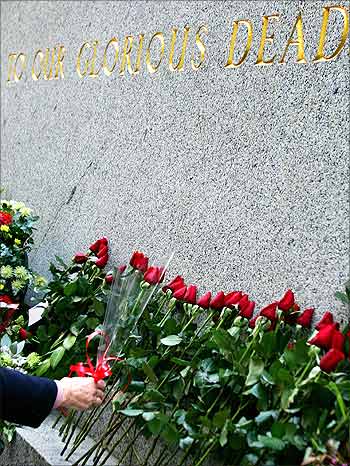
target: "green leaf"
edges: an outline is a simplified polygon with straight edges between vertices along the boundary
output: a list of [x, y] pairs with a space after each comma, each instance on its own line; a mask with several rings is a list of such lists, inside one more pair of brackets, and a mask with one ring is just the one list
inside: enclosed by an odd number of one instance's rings
[[341, 412], [344, 419], [345, 421], [348, 417], [348, 415], [346, 413], [347, 410], [343, 399], [341, 394], [337, 386], [334, 382], [330, 382], [328, 385], [328, 387], [335, 395]]
[[157, 402], [161, 402], [165, 401], [165, 399], [164, 395], [159, 392], [158, 390], [152, 388], [145, 391], [144, 398], [147, 400]]
[[246, 380], [245, 385], [248, 386], [252, 385], [259, 381], [260, 377], [264, 370], [264, 363], [262, 360], [258, 359], [250, 359], [249, 368], [249, 372]]
[[227, 444], [228, 438], [228, 426], [229, 422], [230, 421], [226, 420], [225, 424], [220, 434], [219, 442], [221, 446], [222, 447], [223, 447]]
[[157, 413], [151, 412], [144, 412], [142, 415], [143, 419], [147, 422], [151, 421], [155, 418], [156, 414]]
[[65, 339], [63, 342], [63, 346], [66, 350], [70, 350], [74, 345], [76, 341], [77, 337], [75, 335], [71, 334], [69, 334]]
[[65, 269], [67, 268], [67, 265], [65, 263], [59, 256], [56, 255], [54, 256], [57, 262]]
[[155, 383], [155, 385], [158, 381], [158, 379], [155, 373], [150, 365], [146, 362], [144, 362], [142, 366], [142, 368], [144, 372], [151, 382]]
[[269, 448], [273, 450], [279, 451], [283, 450], [285, 446], [285, 442], [284, 442], [280, 439], [277, 438], [260, 435], [258, 437], [258, 441], [262, 443], [264, 447]]
[[172, 357], [174, 358], [171, 358], [171, 362], [172, 362], [180, 366], [184, 367], [191, 366], [192, 361], [187, 361], [176, 357]]
[[50, 366], [50, 359], [46, 359], [46, 360], [42, 362], [36, 370], [35, 373], [36, 376], [41, 376], [49, 370]]
[[55, 369], [58, 365], [63, 357], [65, 353], [65, 349], [62, 345], [54, 350], [50, 357], [50, 364], [53, 369]]
[[272, 418], [276, 419], [278, 415], [278, 411], [272, 410], [268, 410], [270, 411], [263, 411], [257, 416], [256, 416], [255, 420], [257, 424], [261, 424], [270, 419], [271, 418]]
[[336, 292], [335, 295], [335, 297], [343, 303], [345, 304], [349, 304], [350, 302], [348, 297], [347, 294], [339, 292]]
[[89, 329], [93, 330], [97, 329], [96, 328], [99, 324], [99, 320], [97, 318], [91, 317], [87, 319], [86, 320], [86, 324]]
[[1, 346], [3, 346], [10, 347], [11, 343], [12, 343], [10, 338], [6, 333], [1, 339]]
[[139, 409], [134, 409], [128, 408], [130, 409], [119, 410], [118, 412], [126, 416], [131, 417], [136, 417], [141, 415], [145, 412], [143, 410]]
[[67, 296], [71, 296], [75, 294], [77, 290], [77, 282], [75, 281], [67, 283], [64, 287], [64, 295]]
[[232, 344], [234, 341], [231, 335], [226, 331], [222, 329], [213, 329], [212, 332], [213, 338], [220, 350], [229, 352], [232, 351]]
[[182, 338], [177, 335], [170, 335], [166, 337], [161, 339], [160, 342], [166, 346], [175, 346], [181, 343], [182, 339]]
[[179, 436], [179, 434], [177, 430], [175, 425], [170, 423], [165, 425], [161, 432], [161, 437], [165, 440], [170, 444], [174, 444], [178, 442]]

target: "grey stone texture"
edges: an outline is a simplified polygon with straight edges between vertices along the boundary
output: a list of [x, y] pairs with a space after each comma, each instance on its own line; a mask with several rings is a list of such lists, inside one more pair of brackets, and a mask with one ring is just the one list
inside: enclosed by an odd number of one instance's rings
[[[243, 289], [260, 307], [277, 299], [289, 288], [293, 289], [301, 306], [315, 306], [319, 314], [330, 308], [344, 321], [349, 319], [348, 310], [335, 301], [334, 292], [341, 289], [349, 274], [349, 44], [333, 62], [312, 64], [319, 40], [323, 5], [349, 5], [343, 1], [187, 1], [115, 2], [92, 1], [28, 2], [1, 2], [1, 184], [9, 189], [9, 197], [25, 201], [40, 217], [40, 226], [35, 235], [36, 245], [30, 259], [33, 268], [48, 276], [48, 262], [57, 254], [66, 259], [102, 235], [109, 236], [112, 255], [111, 264], [125, 262], [133, 250], [140, 249], [157, 260], [175, 251], [171, 272], [184, 274], [186, 282], [199, 284], [202, 291]], [[125, 35], [145, 33], [146, 43], [156, 31], [164, 32], [165, 56], [157, 73], [150, 75], [145, 66], [143, 52], [141, 72], [135, 76], [114, 74], [80, 78], [75, 71], [76, 56], [84, 41], [100, 40], [97, 65], [105, 46], [113, 36], [118, 37], [121, 47]], [[20, 50], [33, 58], [35, 50], [59, 44], [66, 47], [64, 80], [32, 80], [29, 73], [17, 84], [6, 84], [7, 55]], [[295, 47], [290, 48], [286, 65], [255, 66], [261, 34], [262, 15], [280, 12], [280, 21], [270, 25], [275, 34], [274, 44], [266, 46], [265, 57], [281, 56], [299, 10], [303, 16], [307, 64], [297, 64]], [[224, 69], [234, 19], [250, 19], [254, 27], [253, 46], [246, 62], [239, 69]], [[172, 26], [178, 27], [181, 41], [185, 24], [190, 26], [189, 44], [183, 72], [170, 72], [167, 63]], [[198, 71], [191, 70], [190, 62], [196, 29], [206, 23], [209, 33], [203, 39], [207, 48], [207, 59]], [[334, 15], [330, 23], [326, 50], [330, 51], [339, 40], [340, 16]]]

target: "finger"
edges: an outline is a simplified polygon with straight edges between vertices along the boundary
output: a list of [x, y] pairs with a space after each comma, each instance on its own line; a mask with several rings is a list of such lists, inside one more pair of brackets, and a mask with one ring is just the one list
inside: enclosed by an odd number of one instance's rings
[[97, 388], [101, 389], [99, 390], [104, 390], [106, 386], [106, 384], [103, 380], [99, 380], [96, 384]]
[[103, 400], [104, 398], [104, 394], [101, 390], [97, 390], [95, 396], [100, 399]]

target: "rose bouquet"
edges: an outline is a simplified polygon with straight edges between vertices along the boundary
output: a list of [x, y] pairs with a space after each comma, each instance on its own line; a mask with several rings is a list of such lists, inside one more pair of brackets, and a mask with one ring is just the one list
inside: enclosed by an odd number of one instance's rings
[[[326, 313], [317, 327], [315, 336], [310, 334], [313, 309], [300, 310], [292, 291], [288, 290], [281, 299], [264, 307], [253, 317], [255, 303], [241, 291], [219, 292], [213, 297], [209, 291], [197, 299], [197, 288], [193, 285], [186, 286], [182, 277], [177, 277], [153, 297], [138, 324], [137, 338], [123, 347], [124, 360], [115, 367], [120, 383], [111, 386], [105, 404], [93, 412], [82, 425], [82, 431], [68, 437], [74, 451], [83, 442], [91, 426], [108, 406], [114, 407], [111, 416], [95, 443], [76, 464], [84, 464], [92, 456], [94, 465], [104, 465], [117, 448], [119, 464], [123, 464], [128, 456], [129, 464], [144, 466], [193, 465], [213, 464], [213, 458], [226, 465], [262, 465], [266, 466], [297, 465], [321, 455], [327, 459], [330, 445], [338, 451], [331, 461], [346, 461], [350, 458], [349, 417], [350, 408], [349, 361], [349, 334], [346, 328], [341, 332], [330, 313]], [[138, 450], [142, 436], [150, 439], [148, 453], [142, 453]], [[331, 357], [337, 349], [344, 357]]]
[[[123, 365], [124, 360], [124, 354], [127, 348], [140, 346], [143, 336], [139, 331], [139, 322], [144, 313], [149, 311], [149, 307], [154, 297], [160, 290], [159, 286], [163, 280], [171, 258], [158, 266], [149, 266], [149, 259], [142, 252], [134, 252], [128, 266], [123, 266], [114, 269], [113, 273], [107, 275], [106, 280], [112, 283], [105, 317], [103, 325], [99, 327], [100, 343], [98, 349], [96, 368], [92, 369], [88, 354], [87, 356], [88, 364], [84, 366], [83, 364], [72, 366], [72, 370], [79, 375], [90, 374], [97, 378], [104, 378], [112, 374], [110, 367], [110, 360]], [[131, 382], [129, 373], [119, 378], [121, 371], [117, 369], [112, 380], [112, 387], [127, 387]], [[88, 433], [89, 427], [95, 422], [92, 414], [86, 420], [81, 434], [77, 443], [81, 443], [85, 437], [84, 433]], [[71, 421], [75, 414], [71, 414], [70, 418], [65, 424], [61, 430], [67, 436], [71, 425]], [[67, 446], [74, 433], [74, 428], [68, 439]], [[80, 423], [84, 416], [80, 415]]]
[[51, 263], [50, 268], [52, 277], [45, 289], [43, 301], [29, 311], [29, 315], [33, 317], [31, 330], [33, 334], [32, 344], [29, 348], [40, 354], [42, 362], [36, 371], [36, 375], [44, 375], [51, 378], [59, 378], [68, 374], [70, 365], [79, 358], [85, 357], [85, 342], [87, 335], [92, 332], [103, 322], [109, 289], [108, 278], [103, 270], [108, 260], [108, 239], [104, 237], [91, 244], [87, 253], [77, 252], [73, 257], [69, 264], [65, 264], [60, 258], [56, 257], [57, 265]]

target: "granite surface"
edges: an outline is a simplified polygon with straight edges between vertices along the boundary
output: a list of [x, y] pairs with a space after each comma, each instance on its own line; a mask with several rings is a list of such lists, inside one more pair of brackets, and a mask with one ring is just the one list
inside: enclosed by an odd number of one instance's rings
[[[10, 197], [25, 201], [42, 218], [35, 236], [36, 246], [30, 257], [32, 267], [47, 276], [48, 264], [56, 254], [66, 259], [101, 235], [109, 236], [112, 250], [111, 263], [124, 263], [133, 249], [140, 248], [152, 257], [161, 258], [174, 250], [173, 273], [183, 273], [187, 281], [199, 284], [202, 290], [243, 289], [261, 306], [276, 299], [289, 287], [294, 289], [301, 306], [316, 306], [318, 312], [333, 309], [343, 320], [348, 319], [347, 309], [335, 302], [334, 294], [349, 276], [349, 65], [348, 44], [336, 60], [326, 63], [309, 63], [316, 52], [325, 1], [242, 1], [232, 2], [187, 1], [165, 2], [70, 2], [1, 2], [1, 63], [6, 65], [8, 53], [21, 51], [33, 56], [36, 49], [65, 44], [65, 80], [33, 81], [29, 75], [17, 84], [6, 85], [6, 72], [1, 74], [1, 184], [8, 188]], [[190, 51], [194, 50], [194, 33], [202, 23], [208, 26], [206, 61], [197, 72], [190, 67], [191, 53], [187, 53], [183, 72], [170, 72], [164, 60], [157, 73], [151, 75], [143, 65], [138, 76], [118, 75], [80, 78], [75, 71], [76, 55], [84, 41], [100, 40], [102, 47], [115, 35], [121, 42], [126, 35], [144, 33], [148, 40], [157, 30], [164, 33], [167, 57], [172, 26], [177, 26], [181, 35], [185, 24], [190, 26]], [[281, 55], [299, 10], [303, 16], [307, 64], [295, 64], [295, 47], [291, 47], [287, 64], [259, 67], [254, 65], [260, 40], [262, 14], [280, 13], [280, 21], [274, 26], [275, 42], [266, 48], [266, 56]], [[239, 69], [225, 69], [233, 19], [250, 19], [254, 27], [252, 50], [246, 62]], [[339, 25], [330, 29], [328, 38], [330, 50], [339, 38]]]

